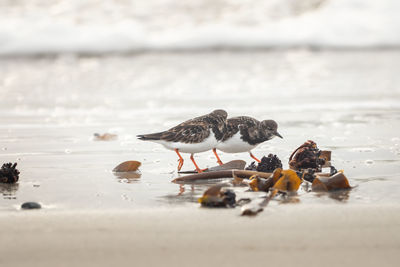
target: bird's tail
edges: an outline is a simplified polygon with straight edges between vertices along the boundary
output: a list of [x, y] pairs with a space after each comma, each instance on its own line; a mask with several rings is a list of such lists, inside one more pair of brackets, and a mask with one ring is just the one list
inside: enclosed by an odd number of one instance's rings
[[158, 133], [148, 134], [141, 135], [137, 135], [137, 138], [140, 140], [146, 141], [147, 140], [160, 140], [162, 135], [162, 132]]

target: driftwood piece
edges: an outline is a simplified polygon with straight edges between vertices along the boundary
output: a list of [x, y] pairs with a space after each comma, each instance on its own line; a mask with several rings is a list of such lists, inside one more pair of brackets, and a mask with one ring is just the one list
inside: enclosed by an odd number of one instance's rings
[[232, 170], [226, 170], [207, 172], [184, 176], [182, 177], [176, 178], [171, 182], [178, 183], [191, 182], [199, 180], [217, 179], [228, 178], [232, 178], [236, 176], [240, 178], [248, 178], [252, 176], [253, 175], [257, 175], [258, 177], [265, 178], [269, 178], [272, 173], [267, 173], [254, 171], [242, 170], [234, 170], [230, 169]]
[[[221, 165], [208, 168], [202, 172], [208, 172], [226, 170], [230, 170], [235, 169], [242, 170], [245, 168], [246, 164], [247, 163], [243, 160], [233, 160]], [[196, 169], [192, 171], [181, 171], [178, 173], [183, 174], [188, 174], [197, 173]]]

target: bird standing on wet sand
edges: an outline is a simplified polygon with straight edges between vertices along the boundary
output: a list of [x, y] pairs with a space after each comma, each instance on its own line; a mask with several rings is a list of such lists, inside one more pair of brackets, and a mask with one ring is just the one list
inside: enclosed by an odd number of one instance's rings
[[[226, 123], [227, 125], [227, 129], [225, 134], [222, 139], [218, 144], [216, 148], [224, 152], [231, 153], [249, 152], [250, 156], [258, 162], [261, 162], [253, 155], [251, 151], [253, 149], [258, 145], [277, 136], [283, 138], [277, 131], [278, 125], [274, 120], [267, 120], [259, 121], [253, 118], [245, 116], [241, 116], [228, 119]], [[214, 153], [215, 153], [219, 161], [218, 163], [222, 164], [219, 159], [214, 148]]]
[[150, 141], [161, 144], [166, 148], [175, 151], [179, 158], [178, 171], [181, 170], [184, 161], [180, 153], [191, 153], [191, 159], [196, 168], [197, 172], [203, 172], [196, 163], [193, 157], [193, 154], [207, 151], [215, 148], [224, 135], [226, 130], [226, 126], [227, 112], [223, 110], [215, 110], [209, 114], [198, 117], [184, 122], [166, 131], [151, 134], [137, 135], [140, 140]]

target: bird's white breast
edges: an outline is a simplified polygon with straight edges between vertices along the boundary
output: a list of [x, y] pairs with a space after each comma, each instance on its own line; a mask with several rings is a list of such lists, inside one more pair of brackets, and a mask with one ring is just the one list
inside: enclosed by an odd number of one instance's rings
[[251, 145], [243, 140], [241, 138], [240, 132], [238, 132], [229, 139], [223, 142], [219, 142], [216, 148], [224, 152], [230, 153], [234, 153], [247, 152], [251, 150], [257, 146], [258, 145]]
[[158, 143], [162, 145], [166, 148], [172, 150], [178, 149], [180, 151], [178, 152], [187, 153], [198, 153], [207, 151], [212, 149], [216, 147], [218, 142], [213, 133], [211, 133], [203, 142], [197, 143], [189, 143], [173, 142], [169, 142], [162, 140], [150, 140], [157, 143]]

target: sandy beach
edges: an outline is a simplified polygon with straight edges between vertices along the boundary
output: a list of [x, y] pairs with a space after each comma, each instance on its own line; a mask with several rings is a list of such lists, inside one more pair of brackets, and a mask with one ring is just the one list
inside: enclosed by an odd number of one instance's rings
[[199, 208], [189, 211], [183, 208], [102, 212], [85, 211], [73, 212], [32, 211], [16, 213], [0, 213], [1, 252], [0, 265], [5, 266], [108, 266], [113, 265], [132, 266], [263, 266], [268, 265], [285, 266], [397, 266], [400, 259], [400, 209], [398, 205], [385, 206], [375, 205], [352, 206], [338, 205], [311, 206], [306, 208], [296, 205], [282, 205], [274, 208], [268, 208], [261, 214], [255, 218], [240, 217], [237, 212], [222, 209], [212, 210]]
[[[0, 187], [0, 266], [108, 266], [112, 264], [146, 266], [240, 266], [273, 264], [279, 266], [398, 266], [400, 246], [400, 195], [400, 162], [398, 69], [400, 54], [397, 50], [356, 52], [289, 50], [285, 51], [174, 53], [157, 53], [123, 56], [110, 55], [103, 57], [69, 56], [29, 58], [1, 58], [0, 71], [1, 88], [6, 98], [0, 98], [1, 162], [17, 162], [21, 174], [18, 184]], [[332, 164], [343, 170], [354, 188], [340, 197], [299, 190], [296, 203], [283, 204], [278, 200], [271, 201], [265, 210], [254, 218], [240, 217], [240, 209], [202, 209], [196, 201], [211, 184], [199, 184], [180, 186], [170, 181], [177, 176], [175, 154], [157, 145], [136, 140], [135, 135], [166, 129], [188, 118], [203, 114], [215, 108], [225, 108], [232, 116], [245, 114], [260, 118], [274, 118], [284, 139], [267, 141], [252, 152], [258, 156], [274, 153], [279, 156], [287, 169], [289, 154], [307, 139], [315, 140], [320, 148], [332, 151]], [[135, 178], [118, 177], [111, 172], [116, 165], [127, 160], [141, 160], [140, 176]], [[216, 166], [212, 152], [195, 155], [200, 166]], [[93, 133], [117, 133], [117, 140], [105, 142], [93, 141]], [[244, 159], [248, 165], [251, 161], [247, 153], [231, 154], [221, 153], [222, 160]], [[34, 200], [42, 205], [42, 209], [33, 211], [20, 210], [21, 203]], [[239, 198], [257, 195], [240, 188], [232, 188]], [[184, 170], [193, 169], [187, 154]]]
[[[400, 21], [398, 0], [226, 0], [211, 1], [147, 0], [35, 0], [27, 1], [1, 0], [0, 5], [0, 168], [0, 223], [0, 267], [117, 266], [182, 266], [198, 267], [224, 266], [353, 267], [400, 266]], [[331, 165], [344, 172], [346, 190], [331, 192], [317, 192], [310, 183], [297, 177], [293, 170], [282, 172], [281, 190], [297, 191], [275, 195], [257, 216], [240, 216], [242, 207], [210, 209], [202, 207], [198, 200], [209, 187], [223, 182], [231, 197], [253, 204], [263, 202], [269, 193], [250, 190], [248, 184], [234, 185], [228, 179], [179, 184], [170, 181], [185, 174], [177, 172], [178, 158], [175, 152], [167, 150], [159, 144], [138, 140], [137, 135], [161, 132], [189, 119], [210, 113], [216, 109], [224, 109], [229, 117], [248, 116], [261, 120], [275, 120], [281, 137], [263, 142], [250, 152], [259, 158], [266, 156], [288, 169], [291, 153], [308, 140], [314, 141], [320, 150], [332, 151]], [[201, 169], [216, 166], [217, 160], [211, 149], [193, 156]], [[248, 152], [231, 154], [220, 151], [219, 156], [224, 163], [242, 159], [248, 167], [253, 161]], [[138, 172], [121, 174], [112, 171], [120, 163], [133, 160], [141, 163]], [[188, 155], [183, 153], [183, 171], [192, 171], [194, 167]], [[4, 182], [17, 180], [17, 172], [9, 170], [16, 162], [20, 180], [10, 185]], [[39, 209], [26, 211], [26, 202], [30, 202]], [[113, 135], [111, 140], [97, 140], [103, 134]], [[308, 154], [316, 163], [319, 156]]]

